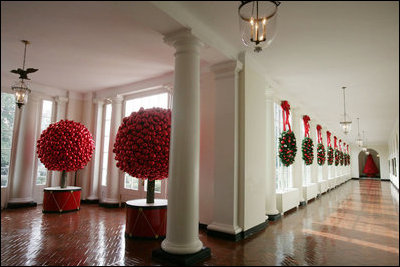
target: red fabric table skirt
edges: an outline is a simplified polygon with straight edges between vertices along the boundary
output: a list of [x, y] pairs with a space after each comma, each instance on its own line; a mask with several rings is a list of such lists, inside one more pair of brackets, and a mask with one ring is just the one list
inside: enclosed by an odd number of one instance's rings
[[67, 188], [53, 187], [44, 188], [43, 209], [43, 213], [52, 212], [59, 213], [72, 211], [76, 211], [80, 209], [81, 187], [68, 186]]
[[155, 199], [155, 204], [147, 204], [145, 199], [139, 199], [135, 200], [131, 200], [126, 202], [126, 226], [125, 235], [129, 237], [138, 238], [142, 238], [155, 239], [164, 238], [166, 234], [167, 212], [167, 200], [163, 199]]

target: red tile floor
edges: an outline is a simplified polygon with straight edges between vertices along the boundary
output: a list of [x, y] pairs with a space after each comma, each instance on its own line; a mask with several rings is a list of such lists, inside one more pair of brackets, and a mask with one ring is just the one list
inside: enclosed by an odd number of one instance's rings
[[[238, 242], [228, 241], [206, 235], [205, 230], [200, 230], [200, 238], [205, 245], [211, 248], [212, 257], [199, 265], [386, 265], [399, 265], [399, 215], [398, 192], [390, 182], [382, 182], [375, 180], [351, 180], [302, 207], [283, 216], [281, 220], [269, 224], [265, 230], [247, 239]], [[100, 207], [95, 204], [84, 204], [78, 212], [59, 214], [43, 214], [40, 206], [32, 208], [6, 209], [1, 212], [1, 265], [161, 265], [150, 258], [152, 250], [160, 247], [160, 241], [138, 240], [125, 238], [125, 208], [112, 209]]]

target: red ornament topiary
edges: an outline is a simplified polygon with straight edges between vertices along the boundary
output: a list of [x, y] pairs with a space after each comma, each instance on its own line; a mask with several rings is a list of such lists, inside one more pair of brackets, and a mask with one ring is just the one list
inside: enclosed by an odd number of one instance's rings
[[[132, 112], [130, 116], [124, 118], [122, 123], [119, 128], [113, 150], [118, 168], [132, 176], [137, 178], [149, 180], [147, 194], [147, 203], [153, 203], [154, 201], [154, 181], [164, 179], [168, 177], [169, 158], [170, 130], [171, 124], [171, 111], [163, 108], [157, 108], [145, 109], [141, 108], [138, 112]], [[153, 188], [153, 193], [151, 191], [151, 185]]]
[[95, 147], [93, 138], [90, 132], [83, 124], [68, 120], [61, 120], [61, 121], [51, 124], [43, 131], [37, 142], [37, 152], [40, 160], [48, 170], [62, 171], [63, 175], [61, 183], [61, 187], [66, 187], [65, 178], [65, 172], [78, 170], [84, 168], [91, 159]]

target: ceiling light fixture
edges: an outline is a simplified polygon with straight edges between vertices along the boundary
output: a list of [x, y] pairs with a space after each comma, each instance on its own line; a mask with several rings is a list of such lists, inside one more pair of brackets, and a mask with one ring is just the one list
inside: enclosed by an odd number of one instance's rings
[[363, 141], [364, 147], [363, 145], [362, 149], [368, 156], [367, 149], [368, 151], [367, 147], [367, 144], [365, 136], [365, 132], [363, 130]]
[[364, 146], [363, 145], [363, 141], [360, 136], [359, 127], [359, 118], [357, 118], [358, 124], [358, 138], [356, 140], [357, 145], [360, 147]]
[[22, 40], [22, 41], [25, 45], [23, 62], [23, 66], [22, 69], [18, 68], [17, 70], [11, 70], [12, 73], [19, 74], [19, 79], [12, 87], [12, 89], [15, 93], [15, 97], [16, 103], [18, 106], [18, 108], [20, 108], [25, 104], [27, 103], [28, 95], [31, 91], [28, 87], [26, 82], [24, 81], [27, 80], [31, 80], [26, 76], [30, 73], [36, 72], [39, 69], [29, 68], [25, 69], [26, 50], [26, 46], [31, 43], [30, 42], [26, 40]]
[[261, 52], [263, 48], [267, 47], [272, 41], [276, 34], [276, 24], [277, 10], [280, 3], [279, 1], [242, 1], [238, 9], [239, 17], [239, 21], [241, 36], [242, 41], [246, 46], [254, 48], [254, 52]]
[[346, 134], [350, 132], [351, 130], [351, 126], [352, 122], [350, 120], [348, 121], [347, 122], [346, 117], [345, 100], [345, 91], [346, 87], [342, 87], [343, 91], [344, 103], [344, 120], [340, 122], [341, 128], [342, 126], [342, 131]]

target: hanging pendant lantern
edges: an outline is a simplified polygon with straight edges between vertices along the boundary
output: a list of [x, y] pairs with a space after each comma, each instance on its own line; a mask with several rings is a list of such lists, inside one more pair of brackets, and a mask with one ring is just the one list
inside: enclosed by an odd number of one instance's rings
[[[340, 122], [341, 127], [343, 132], [346, 134], [348, 134], [351, 130], [351, 125], [352, 123], [348, 115], [347, 113], [346, 115], [345, 100], [345, 91], [346, 87], [342, 87], [343, 91], [344, 105], [344, 120]], [[347, 120], [348, 117], [349, 120]], [[347, 114], [347, 118], [346, 117]]]
[[255, 52], [261, 52], [263, 48], [267, 47], [271, 43], [274, 38], [276, 34], [276, 20], [278, 7], [281, 3], [278, 1], [241, 1], [241, 4], [238, 9], [241, 38], [245, 46], [253, 48]]
[[39, 69], [29, 68], [28, 67], [25, 71], [26, 48], [27, 44], [30, 44], [30, 42], [26, 40], [22, 40], [22, 41], [25, 45], [23, 63], [23, 68], [21, 69], [19, 68], [15, 70], [11, 70], [12, 73], [19, 74], [20, 76], [18, 81], [11, 87], [12, 89], [15, 93], [15, 100], [18, 107], [19, 108], [20, 108], [27, 103], [28, 95], [31, 91], [28, 87], [26, 80], [31, 80], [26, 76], [30, 73], [36, 72]]
[[359, 127], [359, 118], [357, 118], [358, 124], [358, 136], [356, 140], [357, 145], [360, 147], [364, 146], [363, 145], [363, 141], [360, 136]]

